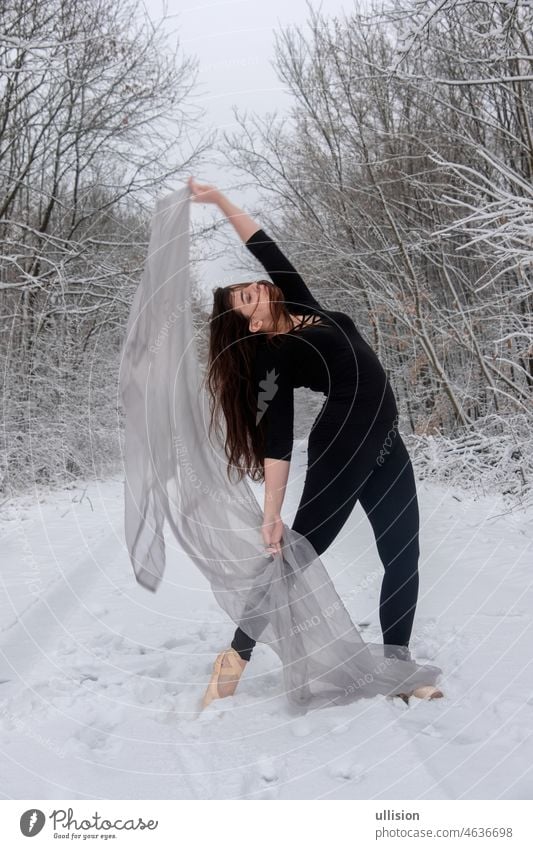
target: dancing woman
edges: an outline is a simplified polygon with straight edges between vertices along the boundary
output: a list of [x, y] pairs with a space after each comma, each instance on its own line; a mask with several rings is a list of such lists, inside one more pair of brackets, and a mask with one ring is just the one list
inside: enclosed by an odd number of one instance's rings
[[[221, 409], [226, 421], [226, 452], [230, 468], [265, 484], [262, 536], [269, 553], [281, 552], [283, 524], [281, 514], [292, 453], [294, 416], [293, 389], [304, 386], [327, 397], [311, 429], [308, 441], [308, 465], [301, 498], [292, 527], [308, 539], [320, 556], [338, 535], [359, 500], [371, 524], [384, 571], [380, 597], [379, 615], [386, 655], [411, 661], [409, 646], [418, 595], [419, 517], [415, 480], [410, 458], [398, 429], [398, 408], [388, 378], [376, 355], [346, 313], [324, 309], [274, 241], [250, 216], [233, 204], [216, 187], [198, 184], [191, 176], [188, 183], [193, 201], [215, 204], [225, 214], [248, 249], [264, 267], [271, 281], [263, 279], [215, 288], [210, 327], [208, 386], [214, 400], [213, 419]], [[217, 655], [203, 704], [233, 694], [256, 643], [238, 626], [230, 647]], [[424, 699], [443, 696], [439, 689], [430, 685], [416, 688], [411, 694]]]

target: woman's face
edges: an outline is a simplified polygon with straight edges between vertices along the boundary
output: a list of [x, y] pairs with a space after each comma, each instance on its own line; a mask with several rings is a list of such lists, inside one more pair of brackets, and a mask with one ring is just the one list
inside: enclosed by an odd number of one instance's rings
[[244, 317], [248, 319], [250, 332], [256, 332], [272, 328], [272, 317], [270, 309], [271, 295], [271, 285], [258, 280], [258, 282], [230, 285], [230, 296], [233, 308], [241, 313]]

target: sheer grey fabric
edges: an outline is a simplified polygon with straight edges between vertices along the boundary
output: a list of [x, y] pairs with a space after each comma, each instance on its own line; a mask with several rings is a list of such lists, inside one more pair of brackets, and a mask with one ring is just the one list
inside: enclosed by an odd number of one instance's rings
[[120, 393], [125, 415], [125, 534], [129, 555], [139, 584], [154, 592], [161, 582], [165, 565], [164, 522], [168, 523], [181, 547], [205, 575], [220, 606], [251, 638], [269, 645], [281, 659], [285, 692], [291, 704], [309, 708], [331, 703], [339, 704], [363, 697], [404, 692], [423, 684], [435, 684], [441, 669], [389, 656], [395, 648], [363, 642], [317, 553], [307, 539], [284, 524], [283, 554], [266, 554], [261, 532], [262, 510], [247, 478], [238, 484], [229, 481], [223, 444], [208, 436], [209, 404], [198, 357], [192, 316], [189, 265], [189, 220], [190, 190], [187, 186], [156, 200], [145, 271], [133, 301], [122, 352]]

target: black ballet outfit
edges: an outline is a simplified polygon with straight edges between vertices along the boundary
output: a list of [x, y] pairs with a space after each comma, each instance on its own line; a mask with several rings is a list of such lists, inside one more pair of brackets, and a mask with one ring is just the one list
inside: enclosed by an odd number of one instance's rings
[[[261, 263], [274, 283], [282, 289], [290, 314], [304, 316], [301, 323], [288, 332], [274, 336], [274, 343], [259, 333], [254, 375], [257, 389], [258, 413], [263, 416], [266, 434], [266, 457], [290, 460], [292, 455], [294, 414], [293, 389], [302, 386], [324, 394], [326, 398], [309, 434], [307, 454], [308, 464], [302, 494], [292, 527], [308, 538], [319, 555], [325, 551], [341, 530], [359, 499], [373, 528], [379, 555], [384, 567], [379, 613], [384, 644], [406, 647], [404, 657], [409, 658], [408, 646], [418, 597], [419, 515], [415, 480], [410, 458], [398, 429], [398, 409], [392, 388], [380, 361], [346, 313], [324, 309], [271, 237], [260, 228], [244, 244]], [[238, 627], [231, 644], [244, 660], [249, 660], [255, 642]]]

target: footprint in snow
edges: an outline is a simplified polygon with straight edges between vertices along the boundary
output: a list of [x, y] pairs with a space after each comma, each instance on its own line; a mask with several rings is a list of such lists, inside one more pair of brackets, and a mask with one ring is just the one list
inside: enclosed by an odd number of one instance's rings
[[349, 757], [336, 758], [328, 767], [328, 772], [331, 777], [345, 781], [350, 781], [355, 783], [359, 783], [365, 775], [365, 769], [363, 765], [354, 761]]
[[457, 705], [450, 706], [445, 713], [433, 716], [433, 722], [426, 723], [420, 728], [419, 717], [427, 718], [435, 706], [431, 701], [417, 700], [415, 704], [410, 705], [406, 713], [402, 718], [402, 724], [411, 730], [412, 735], [420, 734], [447, 740], [449, 744], [470, 745], [478, 743], [486, 739], [492, 732], [495, 726], [493, 721], [487, 721], [486, 717], [478, 716], [470, 710]]
[[329, 733], [338, 735], [345, 733], [353, 728], [353, 724], [351, 720], [346, 720], [348, 721], [333, 724], [329, 729]]
[[242, 794], [244, 798], [257, 799], [274, 799], [279, 798], [279, 770], [276, 764], [276, 759], [270, 756], [263, 755], [259, 757], [255, 765], [249, 768], [243, 776], [242, 787]]
[[84, 750], [88, 749], [99, 754], [103, 752], [109, 754], [111, 750], [116, 749], [120, 744], [120, 740], [109, 734], [114, 731], [116, 726], [109, 723], [96, 722], [93, 724], [88, 724], [75, 733], [70, 739], [67, 746], [74, 753], [81, 748]]
[[190, 737], [196, 739], [202, 739], [203, 735], [203, 731], [198, 721], [201, 715], [201, 703], [199, 698], [191, 692], [186, 692], [173, 695], [168, 693], [162, 696], [157, 705], [157, 712], [151, 715], [154, 722], [164, 725], [179, 726], [182, 731], [185, 726]]
[[438, 738], [442, 738], [443, 736], [442, 732], [433, 725], [429, 724], [421, 729], [421, 733], [427, 736]]
[[132, 693], [138, 702], [142, 704], [148, 704], [161, 699], [164, 693], [163, 685], [159, 682], [152, 679], [133, 678]]
[[61, 638], [57, 644], [57, 650], [56, 652], [58, 656], [62, 656], [72, 654], [76, 652], [77, 648], [75, 644], [69, 639]]
[[137, 675], [147, 678], [154, 679], [159, 679], [164, 678], [166, 679], [170, 671], [170, 667], [167, 661], [163, 660], [161, 662], [137, 671]]
[[268, 783], [277, 781], [279, 777], [274, 758], [270, 756], [261, 756], [258, 761], [259, 774], [262, 779]]
[[168, 650], [171, 650], [191, 643], [191, 639], [188, 635], [185, 637], [176, 637], [170, 638], [161, 644], [161, 648], [164, 648]]
[[292, 723], [291, 728], [292, 734], [296, 737], [305, 737], [309, 735], [313, 730], [313, 726], [309, 719], [305, 718], [301, 718], [296, 720]]

